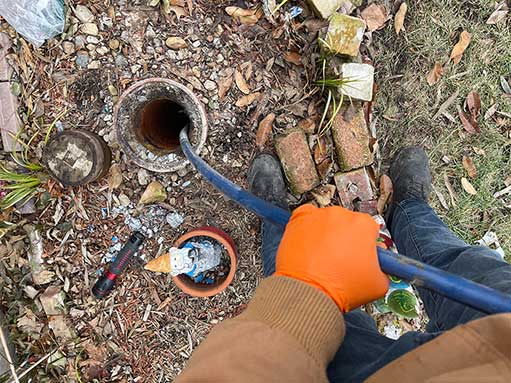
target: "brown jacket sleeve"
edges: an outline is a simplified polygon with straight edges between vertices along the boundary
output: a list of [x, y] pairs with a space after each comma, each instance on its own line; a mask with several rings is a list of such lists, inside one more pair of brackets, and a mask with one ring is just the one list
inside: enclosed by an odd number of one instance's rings
[[194, 352], [185, 370], [177, 379], [175, 383], [204, 382], [248, 382], [252, 383], [289, 382], [300, 383], [327, 382], [326, 368], [338, 349], [344, 336], [344, 324], [341, 313], [333, 301], [319, 290], [299, 281], [287, 277], [273, 276], [262, 281], [244, 313], [215, 327], [207, 338]]

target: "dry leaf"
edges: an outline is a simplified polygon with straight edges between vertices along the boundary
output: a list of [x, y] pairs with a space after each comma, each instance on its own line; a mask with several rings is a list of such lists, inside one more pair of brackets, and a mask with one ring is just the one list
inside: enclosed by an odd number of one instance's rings
[[507, 3], [506, 1], [503, 1], [499, 4], [498, 4], [495, 10], [490, 16], [487, 20], [486, 23], [491, 25], [496, 24], [501, 21], [504, 20], [508, 12], [508, 8]]
[[480, 132], [480, 130], [476, 122], [471, 118], [469, 118], [461, 108], [461, 107], [457, 106], [458, 112], [459, 117], [463, 125], [463, 128], [470, 134], [475, 134]]
[[427, 83], [431, 86], [437, 83], [442, 75], [443, 73], [443, 67], [441, 63], [439, 62], [435, 62], [435, 64], [433, 68], [430, 72], [427, 77]]
[[470, 178], [475, 178], [477, 174], [477, 170], [471, 158], [467, 156], [463, 156], [462, 161], [463, 166]]
[[477, 155], [486, 156], [486, 151], [483, 149], [473, 146], [472, 147], [473, 150]]
[[256, 135], [256, 145], [259, 149], [263, 149], [266, 143], [270, 137], [272, 132], [273, 123], [276, 117], [275, 113], [271, 113], [265, 117], [259, 124], [258, 129]]
[[508, 82], [504, 76], [500, 76], [500, 80], [502, 89], [503, 89], [506, 94], [511, 94], [511, 87]]
[[233, 6], [229, 6], [225, 8], [226, 13], [230, 15], [231, 17], [235, 17], [250, 16], [254, 14], [254, 10], [241, 8], [242, 7]]
[[449, 209], [449, 206], [444, 196], [436, 187], [432, 186], [433, 190], [437, 196], [442, 207], [447, 210]]
[[236, 68], [234, 76], [236, 84], [239, 90], [243, 93], [247, 95], [250, 94], [250, 90], [241, 72], [237, 69]]
[[255, 92], [248, 95], [242, 97], [237, 100], [235, 104], [238, 107], [243, 107], [247, 106], [251, 104], [259, 98], [260, 94], [260, 92]]
[[382, 28], [387, 20], [387, 11], [383, 5], [378, 5], [373, 3], [361, 12], [361, 16], [366, 22], [368, 30], [372, 32]]
[[113, 164], [110, 169], [110, 174], [108, 180], [109, 190], [113, 190], [117, 188], [121, 185], [123, 179], [121, 170], [119, 165], [117, 164]]
[[232, 75], [229, 76], [221, 79], [218, 83], [218, 96], [220, 101], [222, 100], [230, 89], [232, 85], [233, 82]]
[[461, 179], [461, 183], [463, 188], [468, 194], [472, 195], [476, 195], [477, 193], [476, 189], [473, 186], [468, 180], [467, 178], [463, 177]]
[[455, 202], [457, 198], [457, 195], [453, 188], [447, 175], [448, 174], [444, 174], [444, 183], [449, 193], [451, 201], [452, 206], [456, 206], [456, 204]]
[[317, 165], [317, 169], [321, 180], [322, 179], [323, 180], [329, 174], [333, 167], [333, 160], [329, 158], [328, 158], [319, 165]]
[[187, 16], [187, 13], [185, 9], [181, 7], [177, 6], [170, 6], [166, 11], [166, 13], [168, 13], [172, 12], [176, 15], [178, 20], [183, 16]]
[[317, 139], [315, 146], [314, 144], [314, 162], [318, 165], [320, 164], [329, 157], [328, 152], [327, 142], [326, 137], [322, 136]]
[[461, 32], [460, 37], [458, 42], [453, 48], [450, 57], [452, 59], [454, 64], [458, 64], [460, 61], [465, 50], [466, 50], [470, 43], [471, 39], [471, 34], [468, 32], [464, 30], [465, 31]]
[[403, 28], [405, 18], [407, 11], [407, 7], [408, 9], [406, 2], [403, 2], [400, 6], [395, 16], [394, 26], [395, 28], [396, 33], [398, 36], [400, 32]]
[[498, 105], [497, 104], [493, 104], [485, 113], [484, 115], [484, 119], [487, 120], [491, 118], [496, 113]]
[[289, 51], [289, 52], [284, 53], [283, 57], [285, 61], [289, 62], [298, 66], [302, 66], [302, 64], [301, 60], [302, 56], [296, 52]]
[[336, 189], [334, 185], [330, 184], [326, 184], [328, 185], [323, 185], [319, 186], [312, 191], [311, 192], [311, 193], [320, 207], [324, 207], [330, 204], [333, 197]]
[[386, 175], [385, 174], [380, 177], [379, 190], [380, 188], [380, 195], [377, 202], [377, 208], [379, 215], [383, 215], [384, 210], [385, 206], [389, 199], [393, 191], [393, 187], [391, 179]]
[[473, 91], [468, 94], [466, 101], [467, 106], [471, 116], [473, 120], [477, 120], [477, 119], [480, 114], [481, 106], [481, 102], [480, 97], [477, 92]]

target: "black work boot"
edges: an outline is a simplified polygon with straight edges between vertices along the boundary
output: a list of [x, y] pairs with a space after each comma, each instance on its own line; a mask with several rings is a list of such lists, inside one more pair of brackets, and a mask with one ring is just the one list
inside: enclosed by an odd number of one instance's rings
[[248, 182], [249, 190], [252, 194], [278, 206], [287, 209], [288, 205], [286, 195], [286, 187], [283, 175], [278, 160], [270, 154], [262, 153], [255, 157], [248, 171]]
[[432, 181], [430, 172], [428, 156], [422, 148], [415, 146], [408, 146], [400, 149], [396, 154], [393, 159], [390, 167], [389, 174], [393, 184], [393, 196], [392, 203], [398, 203], [407, 199], [421, 199], [427, 202], [432, 189], [431, 185]]

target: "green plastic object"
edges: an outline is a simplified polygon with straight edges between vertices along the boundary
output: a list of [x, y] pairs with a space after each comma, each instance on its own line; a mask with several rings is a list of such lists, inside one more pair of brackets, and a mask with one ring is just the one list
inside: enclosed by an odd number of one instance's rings
[[418, 316], [418, 314], [416, 310], [417, 300], [413, 294], [406, 290], [396, 290], [389, 294], [387, 300], [387, 304], [391, 311], [406, 318], [414, 318]]

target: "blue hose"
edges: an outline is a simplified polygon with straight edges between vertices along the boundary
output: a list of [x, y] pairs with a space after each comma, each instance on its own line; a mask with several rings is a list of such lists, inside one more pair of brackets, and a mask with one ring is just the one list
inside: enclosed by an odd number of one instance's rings
[[[423, 287], [448, 298], [471, 307], [477, 310], [490, 314], [505, 312], [511, 312], [511, 296], [499, 291], [422, 263], [409, 258], [378, 247], [377, 249], [380, 268], [386, 273], [408, 281], [419, 287]], [[279, 224], [286, 225], [290, 218], [291, 213], [251, 194], [218, 173], [196, 154], [190, 144], [188, 137], [187, 130], [183, 129], [180, 134], [180, 143], [185, 156], [200, 174], [226, 196], [262, 218], [267, 219]]]

